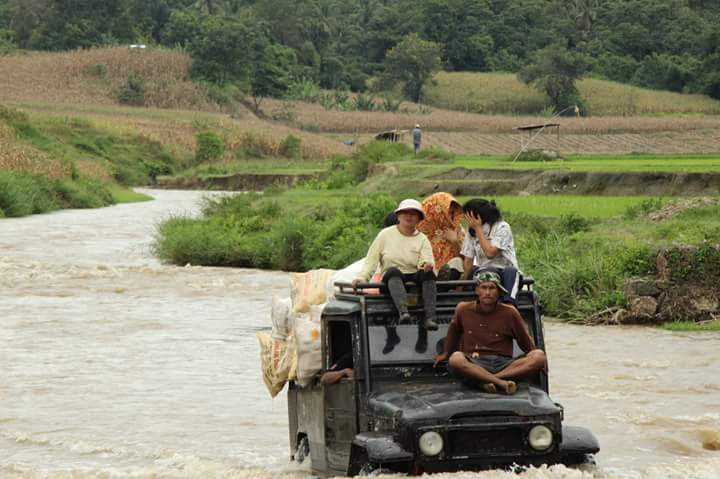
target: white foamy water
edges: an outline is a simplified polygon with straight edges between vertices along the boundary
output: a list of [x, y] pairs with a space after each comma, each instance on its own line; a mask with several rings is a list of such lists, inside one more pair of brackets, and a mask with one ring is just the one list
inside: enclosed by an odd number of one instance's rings
[[[196, 212], [199, 192], [150, 191], [156, 201], [94, 210], [72, 210], [18, 219], [0, 219], [0, 477], [57, 478], [160, 477], [308, 477], [307, 468], [289, 463], [285, 393], [271, 401], [261, 380], [255, 331], [269, 327], [269, 298], [274, 294], [287, 295], [288, 285], [285, 273], [225, 268], [178, 267], [162, 265], [148, 251], [156, 223], [171, 213]], [[553, 399], [565, 405], [566, 423], [587, 426], [598, 436], [602, 448], [596, 469], [577, 470], [560, 467], [532, 469], [517, 476], [505, 471], [434, 475], [439, 478], [720, 478], [720, 372], [718, 366], [720, 334], [671, 333], [643, 328], [590, 328], [548, 323], [546, 329]]]

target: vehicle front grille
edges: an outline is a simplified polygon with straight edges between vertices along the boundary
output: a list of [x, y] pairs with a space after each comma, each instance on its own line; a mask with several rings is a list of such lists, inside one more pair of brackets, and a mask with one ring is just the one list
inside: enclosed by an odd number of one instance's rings
[[471, 430], [463, 429], [451, 430], [448, 432], [449, 446], [449, 451], [452, 456], [466, 456], [470, 457], [519, 454], [526, 451], [526, 447], [525, 432], [520, 428], [515, 427], [508, 428], [485, 430]]

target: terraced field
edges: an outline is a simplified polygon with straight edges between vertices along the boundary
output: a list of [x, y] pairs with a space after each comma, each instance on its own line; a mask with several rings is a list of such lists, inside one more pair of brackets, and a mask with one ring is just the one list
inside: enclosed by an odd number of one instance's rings
[[[560, 134], [559, 138], [553, 133], [540, 135], [533, 139], [530, 149], [547, 149], [556, 151], [563, 155], [578, 154], [617, 154], [640, 153], [712, 153], [720, 151], [720, 129], [701, 129], [685, 131], [663, 131], [642, 133], [590, 134]], [[502, 155], [512, 155], [520, 150], [522, 142], [528, 142], [528, 134], [510, 133], [482, 133], [468, 132], [424, 131], [423, 148], [434, 147], [465, 155], [483, 154]], [[373, 136], [369, 134], [354, 134], [349, 132], [345, 134], [333, 134], [329, 136], [339, 141], [353, 139], [360, 144], [371, 141]], [[411, 137], [405, 134], [402, 140], [411, 145]]]

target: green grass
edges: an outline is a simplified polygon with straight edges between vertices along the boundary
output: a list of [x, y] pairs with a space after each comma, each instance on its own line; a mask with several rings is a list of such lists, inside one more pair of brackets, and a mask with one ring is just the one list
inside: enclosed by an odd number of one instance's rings
[[109, 187], [110, 192], [115, 203], [119, 204], [122, 203], [130, 203], [148, 201], [153, 200], [153, 197], [137, 192], [132, 189], [123, 187], [119, 185], [113, 185]]
[[651, 154], [630, 154], [628, 155], [570, 155], [566, 159], [542, 162], [538, 161], [512, 161], [512, 157], [504, 156], [457, 156], [444, 165], [436, 165], [434, 169], [449, 169], [448, 166], [472, 169], [551, 170], [564, 170], [580, 172], [720, 172], [720, 154], [669, 154], [665, 155]]
[[661, 328], [669, 331], [684, 332], [720, 332], [720, 320], [715, 320], [715, 321], [700, 323], [696, 323], [687, 321], [681, 322], [673, 322], [665, 323], [660, 326]]
[[[548, 217], [559, 217], [563, 215], [575, 214], [590, 218], [608, 218], [622, 214], [630, 207], [642, 204], [643, 202], [655, 198], [643, 196], [582, 196], [560, 195], [533, 195], [531, 196], [488, 196], [487, 198], [495, 200], [501, 211], [513, 214], [527, 214]], [[459, 196], [458, 200], [463, 203], [473, 197]]]

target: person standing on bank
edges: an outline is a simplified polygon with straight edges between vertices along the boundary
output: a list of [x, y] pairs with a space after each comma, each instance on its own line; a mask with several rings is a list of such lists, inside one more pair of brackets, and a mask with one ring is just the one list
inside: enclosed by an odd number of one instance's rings
[[[546, 357], [544, 351], [537, 348], [529, 334], [525, 323], [516, 308], [498, 302], [499, 294], [504, 291], [499, 276], [493, 272], [482, 272], [477, 276], [475, 290], [478, 300], [469, 302], [462, 302], [457, 305], [445, 339], [443, 352], [435, 357], [434, 368], [442, 361], [448, 360], [448, 368], [450, 372], [468, 386], [480, 388], [487, 392], [493, 393], [499, 391], [505, 394], [514, 394], [517, 389], [516, 381], [546, 367]], [[526, 355], [513, 359], [513, 339]]]
[[504, 290], [500, 298], [500, 302], [516, 305], [516, 299], [519, 288], [519, 277], [520, 273], [516, 256], [512, 232], [509, 224], [502, 220], [502, 216], [494, 201], [490, 201], [483, 199], [472, 199], [463, 205], [464, 217], [468, 225], [468, 233], [465, 237], [460, 253], [463, 257], [463, 279], [466, 280], [476, 276], [481, 272], [494, 272], [500, 276]]
[[420, 286], [425, 316], [423, 326], [431, 331], [439, 328], [436, 322], [436, 277], [434, 273], [434, 262], [431, 244], [427, 237], [417, 229], [417, 224], [426, 216], [419, 201], [412, 199], [402, 200], [395, 211], [399, 222], [380, 231], [369, 248], [364, 267], [360, 274], [351, 282], [354, 289], [359, 283], [369, 281], [379, 264], [382, 274], [383, 290], [389, 293], [396, 307], [401, 322], [408, 322], [411, 318], [408, 311], [407, 294], [405, 283], [411, 281]]
[[412, 130], [414, 149], [415, 156], [420, 151], [422, 139], [422, 132], [419, 124], [416, 124], [414, 129]]

